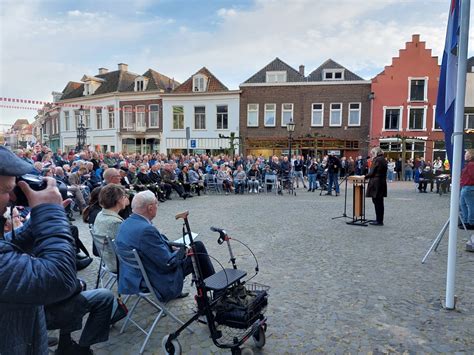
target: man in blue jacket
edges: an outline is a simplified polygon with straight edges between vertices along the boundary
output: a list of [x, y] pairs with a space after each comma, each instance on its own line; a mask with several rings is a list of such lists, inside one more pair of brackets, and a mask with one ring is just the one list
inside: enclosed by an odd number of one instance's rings
[[31, 171], [31, 165], [19, 158], [5, 147], [0, 147], [0, 312], [0, 328], [2, 332], [0, 339], [0, 354], [48, 354], [47, 335], [43, 305], [54, 303], [69, 297], [76, 289], [77, 284], [75, 263], [76, 255], [67, 217], [62, 206], [62, 199], [54, 179], [46, 177], [47, 187], [41, 191], [33, 191], [24, 181], [17, 184], [25, 194], [31, 208], [31, 217], [24, 227], [7, 240], [3, 236], [5, 220], [3, 216], [15, 185], [15, 176], [20, 176]]
[[[157, 213], [158, 203], [155, 195], [150, 191], [138, 192], [132, 202], [132, 215], [124, 221], [120, 227], [116, 241], [118, 251], [136, 249], [139, 253], [151, 283], [161, 301], [166, 302], [172, 299], [186, 296], [182, 293], [184, 277], [192, 273], [192, 264], [190, 258], [186, 257], [185, 250], [169, 246], [167, 237], [159, 232], [152, 222]], [[120, 265], [119, 282], [119, 293], [128, 294], [135, 294], [144, 290], [146, 286], [139, 270], [131, 268], [126, 265]], [[196, 241], [196, 246], [202, 274], [205, 278], [215, 273], [214, 269], [203, 243]]]

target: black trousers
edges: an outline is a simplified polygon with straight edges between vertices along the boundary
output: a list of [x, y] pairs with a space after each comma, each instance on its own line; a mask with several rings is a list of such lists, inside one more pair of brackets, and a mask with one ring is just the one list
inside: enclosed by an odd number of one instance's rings
[[[201, 241], [195, 241], [195, 248], [199, 262], [202, 275], [203, 278], [207, 278], [215, 273], [215, 270], [209, 257], [206, 249], [204, 245]], [[192, 261], [189, 256], [184, 263], [184, 271], [185, 277], [193, 272], [193, 268]]]
[[375, 209], [376, 217], [376, 221], [380, 223], [383, 223], [384, 213], [384, 204], [383, 197], [373, 197], [372, 199]]

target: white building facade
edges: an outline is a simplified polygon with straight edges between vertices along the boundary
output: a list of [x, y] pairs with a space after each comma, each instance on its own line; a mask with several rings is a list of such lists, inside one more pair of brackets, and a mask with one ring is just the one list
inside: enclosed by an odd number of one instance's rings
[[[236, 135], [234, 153], [238, 153], [239, 149], [238, 139], [239, 133], [239, 110], [240, 90], [229, 90], [212, 74], [205, 67], [195, 74], [171, 93], [162, 95], [163, 115], [163, 138], [160, 147], [160, 153], [185, 153], [189, 148], [189, 152], [198, 154], [207, 153], [212, 154], [230, 149], [230, 135]], [[186, 136], [186, 127], [189, 127], [189, 141]]]

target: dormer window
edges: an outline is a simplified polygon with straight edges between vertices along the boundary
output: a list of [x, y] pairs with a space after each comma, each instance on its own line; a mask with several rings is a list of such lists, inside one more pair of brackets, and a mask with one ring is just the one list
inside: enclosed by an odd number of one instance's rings
[[323, 72], [323, 80], [344, 80], [344, 69], [325, 69]]
[[148, 80], [147, 78], [143, 77], [140, 76], [135, 79], [134, 91], [145, 91], [147, 86]]
[[201, 74], [200, 74], [193, 76], [193, 91], [196, 92], [205, 92], [207, 89], [207, 84], [208, 78], [205, 76]]
[[100, 87], [101, 83], [105, 81], [104, 79], [90, 76], [84, 75], [81, 81], [84, 82], [84, 88], [83, 95], [86, 96], [94, 94], [96, 90]]
[[287, 72], [285, 71], [267, 71], [266, 74], [266, 82], [269, 83], [282, 83], [287, 81]]

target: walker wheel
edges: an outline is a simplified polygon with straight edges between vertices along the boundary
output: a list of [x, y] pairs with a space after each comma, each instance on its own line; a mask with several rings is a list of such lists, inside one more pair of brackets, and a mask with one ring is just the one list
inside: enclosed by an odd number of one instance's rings
[[252, 349], [250, 348], [242, 348], [241, 351], [241, 355], [253, 355], [254, 353]]
[[182, 353], [181, 345], [177, 339], [169, 340], [170, 334], [163, 336], [162, 345], [162, 349], [166, 355], [181, 355]]
[[253, 338], [255, 343], [255, 346], [260, 349], [263, 348], [266, 342], [266, 338], [264, 326], [263, 325], [259, 327], [258, 331], [253, 334]]

